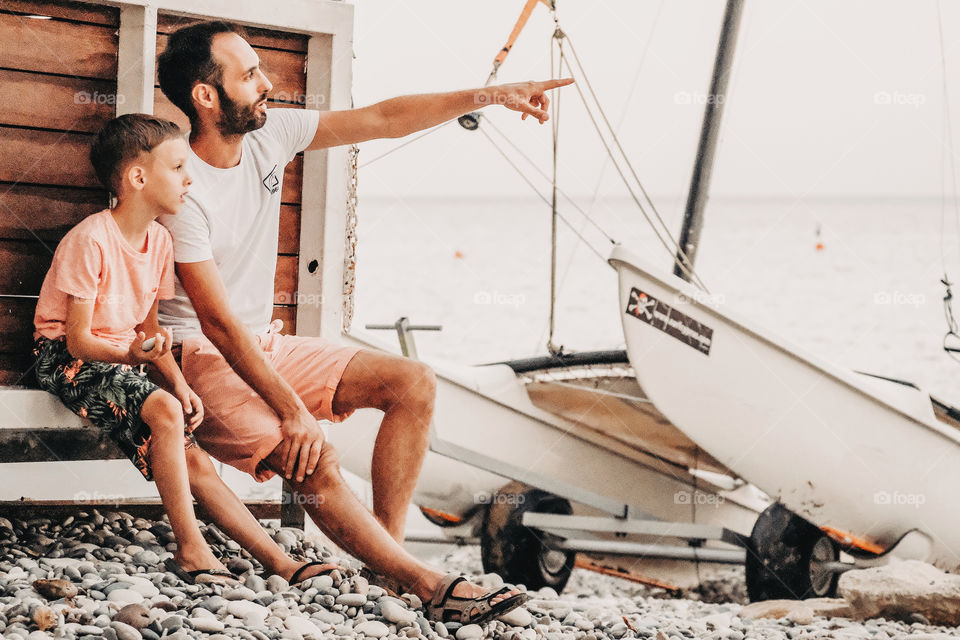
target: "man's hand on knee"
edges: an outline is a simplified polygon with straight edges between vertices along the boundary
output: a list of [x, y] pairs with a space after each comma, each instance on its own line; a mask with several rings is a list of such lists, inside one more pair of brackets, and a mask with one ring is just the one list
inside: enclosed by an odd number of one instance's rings
[[290, 418], [282, 419], [280, 427], [284, 439], [280, 449], [283, 462], [282, 475], [288, 479], [294, 478], [299, 482], [313, 473], [316, 468], [323, 446], [325, 439], [324, 433], [317, 421], [304, 407], [298, 414]]

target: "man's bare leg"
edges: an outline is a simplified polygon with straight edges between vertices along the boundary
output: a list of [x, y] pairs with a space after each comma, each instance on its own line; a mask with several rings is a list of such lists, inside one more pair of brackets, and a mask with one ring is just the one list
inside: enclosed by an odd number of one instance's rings
[[375, 444], [371, 464], [374, 515], [397, 542], [403, 543], [407, 513], [429, 443], [429, 430], [433, 413], [437, 378], [428, 366], [408, 359], [369, 351], [361, 351], [354, 356], [344, 371], [333, 400], [333, 413], [342, 414], [360, 408], [370, 407], [382, 410], [384, 414]]
[[[306, 512], [321, 530], [335, 543], [370, 567], [373, 571], [397, 580], [404, 590], [415, 594], [425, 602], [429, 601], [443, 577], [443, 573], [416, 559], [399, 544], [350, 490], [340, 473], [339, 460], [331, 444], [325, 443], [317, 466], [313, 474], [298, 483], [295, 477], [289, 481], [296, 492], [311, 499], [302, 500]], [[476, 597], [485, 593], [484, 589], [469, 583], [460, 583], [454, 590], [455, 596]], [[284, 458], [280, 451], [282, 443], [264, 460], [271, 469], [280, 470], [283, 466]], [[492, 600], [496, 603], [509, 596], [511, 592]]]
[[[218, 475], [209, 455], [199, 447], [189, 447], [186, 452], [191, 492], [200, 505], [204, 507], [214, 521], [224, 532], [258, 560], [268, 572], [279, 575], [288, 580], [303, 563], [287, 555], [277, 543], [271, 538], [245, 505]], [[325, 570], [326, 566], [317, 566], [307, 570], [302, 577], [308, 578]]]

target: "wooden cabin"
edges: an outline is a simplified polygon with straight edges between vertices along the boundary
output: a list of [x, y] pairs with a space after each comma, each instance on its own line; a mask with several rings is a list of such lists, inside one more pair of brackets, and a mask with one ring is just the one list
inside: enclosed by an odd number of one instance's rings
[[[200, 19], [225, 19], [244, 25], [273, 85], [270, 108], [350, 109], [353, 6], [333, 0], [288, 0], [266, 3], [243, 0], [134, 0], [121, 2], [49, 0], [0, 0], [0, 409], [0, 462], [32, 462], [116, 458], [120, 453], [93, 428], [66, 410], [50, 395], [37, 389], [31, 372], [32, 322], [38, 292], [60, 238], [81, 219], [108, 206], [108, 194], [98, 183], [88, 159], [89, 146], [97, 130], [113, 116], [133, 112], [156, 113], [188, 128], [186, 117], [163, 96], [156, 81], [156, 60], [172, 30]], [[274, 317], [283, 319], [286, 331], [309, 335], [339, 336], [343, 278], [344, 220], [350, 175], [348, 148], [301, 153], [285, 170], [275, 284]]]

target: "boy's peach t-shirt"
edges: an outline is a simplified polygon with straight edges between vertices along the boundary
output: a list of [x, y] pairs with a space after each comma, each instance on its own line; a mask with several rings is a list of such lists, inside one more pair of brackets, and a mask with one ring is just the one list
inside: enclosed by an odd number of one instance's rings
[[172, 242], [169, 232], [157, 222], [152, 222], [148, 229], [146, 251], [140, 251], [131, 246], [123, 236], [110, 210], [105, 210], [87, 217], [66, 234], [55, 251], [51, 266], [43, 282], [34, 319], [35, 338], [41, 336], [54, 339], [66, 334], [66, 314], [70, 296], [95, 300], [91, 324], [91, 334], [125, 349], [136, 336], [135, 327], [145, 320], [156, 299], [170, 299], [174, 293], [174, 264]]

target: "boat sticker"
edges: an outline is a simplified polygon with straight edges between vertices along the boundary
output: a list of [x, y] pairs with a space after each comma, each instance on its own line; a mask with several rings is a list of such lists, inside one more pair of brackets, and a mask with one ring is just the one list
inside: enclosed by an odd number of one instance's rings
[[630, 298], [626, 309], [626, 313], [666, 333], [672, 337], [709, 356], [712, 343], [713, 329], [688, 316], [667, 304], [634, 287], [630, 291]]

